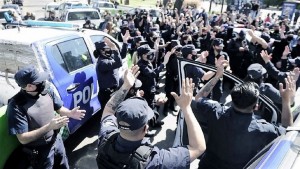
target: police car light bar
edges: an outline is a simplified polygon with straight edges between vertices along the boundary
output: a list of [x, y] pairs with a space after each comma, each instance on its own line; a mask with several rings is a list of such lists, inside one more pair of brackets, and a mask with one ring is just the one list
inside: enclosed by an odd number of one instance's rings
[[54, 27], [69, 28], [79, 28], [79, 25], [75, 24], [68, 23], [62, 22], [46, 21], [42, 21], [30, 20], [26, 20], [25, 22], [24, 20], [24, 25], [30, 26], [34, 26], [38, 27], [43, 26], [50, 27]]

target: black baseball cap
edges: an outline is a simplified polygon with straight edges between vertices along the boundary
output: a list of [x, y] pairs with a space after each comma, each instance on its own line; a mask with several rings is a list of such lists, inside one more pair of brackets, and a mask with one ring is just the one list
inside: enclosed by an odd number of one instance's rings
[[102, 49], [109, 48], [105, 42], [103, 41], [101, 42], [95, 42], [96, 51], [97, 50], [101, 50]]
[[152, 49], [151, 49], [148, 44], [145, 44], [137, 48], [138, 57], [139, 56], [141, 56], [148, 53], [153, 53], [156, 51]]
[[134, 42], [139, 43], [147, 43], [147, 40], [146, 42], [143, 36], [135, 36], [134, 38]]
[[296, 67], [300, 67], [300, 56], [297, 57], [293, 59], [288, 59], [288, 61], [292, 64], [298, 66]]
[[219, 38], [215, 38], [213, 41], [213, 46], [220, 46], [224, 47], [223, 40], [224, 39]]
[[266, 69], [260, 64], [256, 63], [253, 63], [255, 64], [251, 64], [248, 68], [247, 70], [248, 76], [252, 79], [258, 79], [262, 77], [265, 73], [267, 73]]
[[196, 52], [200, 51], [200, 49], [196, 49], [194, 45], [189, 45], [191, 44], [183, 46], [181, 50], [182, 54], [183, 59], [184, 58], [188, 58], [187, 57], [190, 53], [191, 55], [193, 51], [197, 51]]
[[26, 87], [27, 84], [36, 84], [41, 83], [49, 78], [49, 74], [45, 72], [39, 72], [32, 64], [21, 69], [16, 73], [14, 77], [17, 84], [21, 87]]
[[139, 129], [148, 123], [149, 120], [154, 116], [154, 112], [153, 111], [148, 105], [148, 104], [145, 99], [144, 99], [140, 97], [132, 97], [127, 99], [118, 105], [116, 112], [117, 121], [119, 125], [119, 128], [125, 130], [135, 130]]

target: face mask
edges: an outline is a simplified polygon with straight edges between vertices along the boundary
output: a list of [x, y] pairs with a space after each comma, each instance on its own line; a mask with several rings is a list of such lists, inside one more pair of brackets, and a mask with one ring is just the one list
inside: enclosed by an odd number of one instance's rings
[[288, 40], [289, 42], [293, 40], [293, 37], [292, 36], [288, 36], [287, 38], [287, 42]]
[[157, 37], [153, 37], [153, 41], [156, 41], [157, 39]]
[[192, 41], [188, 41], [187, 44], [193, 44]]
[[147, 59], [149, 60], [153, 60], [154, 56], [154, 53], [150, 53], [152, 54], [147, 54]]
[[274, 30], [274, 33], [279, 33], [279, 30]]
[[111, 57], [112, 53], [112, 51], [110, 50], [108, 51], [104, 51], [106, 57]]
[[45, 91], [46, 85], [46, 81], [41, 82], [43, 83], [36, 84], [36, 88], [35, 92], [38, 92], [38, 94], [45, 95], [46, 95], [47, 92]]
[[197, 56], [198, 55], [192, 54], [192, 59], [195, 60], [196, 60]]

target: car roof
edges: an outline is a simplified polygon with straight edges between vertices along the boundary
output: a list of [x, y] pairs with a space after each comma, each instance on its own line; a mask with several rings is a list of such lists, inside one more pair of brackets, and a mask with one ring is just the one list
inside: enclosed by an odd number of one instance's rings
[[92, 2], [95, 3], [100, 3], [105, 4], [103, 3], [107, 4], [110, 4], [115, 5], [113, 3], [104, 1], [98, 1], [96, 2]]
[[13, 7], [14, 8], [19, 8], [19, 5], [15, 4], [6, 4], [1, 7], [3, 10], [3, 6], [5, 8]]
[[[22, 27], [19, 32], [17, 28], [11, 29], [7, 29], [0, 31], [0, 42], [4, 41], [5, 42], [14, 42], [20, 44], [29, 45], [33, 43], [38, 41], [42, 41], [55, 38], [56, 39], [59, 37], [68, 37], [77, 35], [82, 33], [77, 30], [68, 28], [60, 28], [40, 27], [31, 27], [25, 28], [27, 27]], [[95, 35], [95, 34], [99, 35], [103, 35], [110, 36], [105, 33], [101, 31], [95, 30], [83, 29], [84, 34], [89, 35]]]
[[0, 9], [0, 12], [7, 11], [11, 10], [16, 11], [14, 8], [6, 8], [4, 9]]
[[74, 12], [87, 11], [94, 11], [99, 12], [97, 10], [91, 7], [87, 8], [76, 8], [70, 9], [66, 9], [66, 11], [70, 12]]
[[60, 5], [60, 3], [55, 2], [51, 2], [47, 4], [46, 5], [46, 6], [53, 5]]
[[13, 42], [20, 43], [26, 45], [26, 44], [29, 45], [35, 42], [53, 38], [61, 36], [69, 36], [77, 34], [77, 31], [73, 31], [66, 29], [43, 28], [29, 28], [24, 27], [20, 28], [20, 31], [17, 30], [19, 29], [7, 29], [0, 31], [0, 42], [3, 41]]

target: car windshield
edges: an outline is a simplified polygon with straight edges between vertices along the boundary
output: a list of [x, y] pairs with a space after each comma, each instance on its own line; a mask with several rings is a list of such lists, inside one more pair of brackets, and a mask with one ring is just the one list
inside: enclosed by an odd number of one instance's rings
[[46, 9], [51, 10], [55, 10], [56, 7], [57, 9], [58, 5], [50, 5], [46, 7], [48, 8]]
[[70, 9], [84, 7], [88, 7], [88, 5], [87, 4], [79, 3], [73, 4], [75, 3], [68, 3], [65, 5], [65, 9]]
[[6, 11], [1, 11], [0, 14], [0, 19], [4, 19], [4, 17], [5, 19], [4, 14]]
[[109, 8], [113, 8], [115, 7], [111, 4], [107, 3], [98, 3], [98, 7]]
[[68, 15], [68, 19], [69, 21], [80, 20], [85, 20], [86, 18], [95, 19], [100, 19], [100, 18], [99, 14], [95, 11], [81, 11], [79, 12], [70, 12]]

